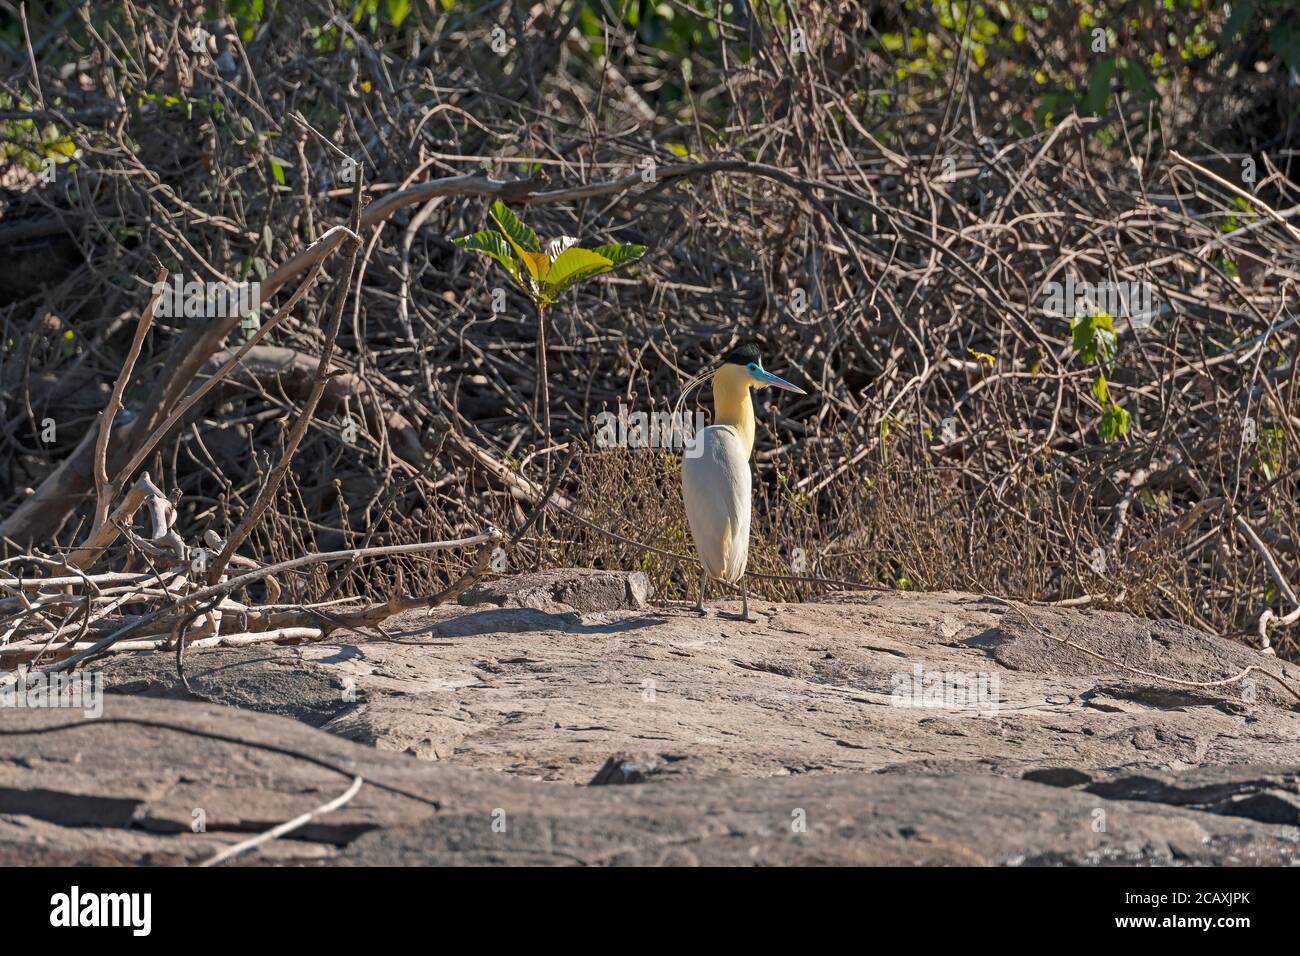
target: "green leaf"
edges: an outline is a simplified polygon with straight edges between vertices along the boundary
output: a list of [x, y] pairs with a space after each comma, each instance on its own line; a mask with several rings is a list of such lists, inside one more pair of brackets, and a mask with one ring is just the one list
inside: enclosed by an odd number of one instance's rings
[[386, 0], [386, 10], [389, 19], [394, 26], [400, 26], [409, 14], [409, 0]]
[[1108, 392], [1107, 381], [1104, 375], [1098, 375], [1093, 384], [1091, 390], [1094, 397], [1101, 405], [1105, 406], [1108, 401]]
[[466, 250], [482, 253], [492, 258], [505, 268], [515, 283], [527, 292], [531, 293], [523, 279], [519, 262], [513, 255], [510, 247], [502, 236], [489, 230], [484, 230], [477, 233], [452, 240], [453, 245]]
[[276, 161], [273, 158], [270, 162], [271, 171], [276, 182], [282, 186], [286, 185], [286, 178], [282, 166]]
[[535, 232], [520, 220], [501, 202], [497, 199], [491, 207], [491, 216], [504, 235], [518, 251], [538, 253], [541, 251]]
[[1100, 358], [1104, 365], [1108, 366], [1112, 363], [1116, 349], [1116, 337], [1111, 316], [1105, 313], [1095, 313], [1088, 316], [1076, 316], [1071, 320], [1072, 340], [1073, 349], [1084, 363], [1090, 364]]
[[584, 280], [609, 270], [604, 267], [572, 275], [562, 283], [555, 284], [545, 283], [544, 290], [548, 301], [552, 301], [560, 295]]
[[46, 147], [46, 155], [60, 155], [66, 157], [71, 157], [76, 154], [77, 148], [71, 137], [65, 137], [53, 143]]
[[1130, 426], [1130, 414], [1119, 406], [1112, 403], [1103, 414], [1099, 427], [1099, 433], [1103, 440], [1108, 442], [1128, 433]]
[[522, 250], [517, 250], [530, 276], [537, 282], [544, 282], [548, 277], [551, 266], [551, 261], [545, 253]]
[[[494, 202], [491, 208], [491, 216], [507, 240], [512, 246], [534, 284], [542, 282], [549, 272], [550, 260], [541, 252], [535, 232], [521, 221], [499, 200]], [[529, 289], [531, 295], [533, 290]]]
[[1280, 428], [1266, 428], [1261, 430], [1256, 446], [1256, 452], [1252, 458], [1252, 465], [1266, 481], [1272, 481], [1277, 477], [1283, 466], [1284, 434]]
[[593, 251], [572, 246], [555, 259], [550, 265], [547, 281], [549, 285], [560, 291], [582, 279], [601, 272], [609, 271], [613, 265], [611, 260]]
[[1110, 97], [1110, 84], [1116, 68], [1116, 63], [1114, 57], [1106, 57], [1097, 62], [1090, 78], [1088, 91], [1080, 103], [1079, 114], [1089, 116], [1100, 116], [1106, 111]]
[[610, 261], [612, 269], [617, 269], [635, 262], [642, 258], [646, 250], [645, 245], [631, 244], [612, 244], [597, 247], [590, 251]]
[[252, 41], [255, 32], [256, 24], [262, 21], [264, 14], [264, 5], [263, 0], [235, 0], [228, 8], [231, 15], [235, 20], [240, 37], [246, 42]]

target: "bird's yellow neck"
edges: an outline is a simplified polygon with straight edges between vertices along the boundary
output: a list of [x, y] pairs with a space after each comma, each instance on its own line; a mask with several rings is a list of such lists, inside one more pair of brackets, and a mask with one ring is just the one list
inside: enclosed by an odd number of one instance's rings
[[722, 366], [714, 376], [712, 382], [715, 407], [715, 424], [731, 426], [736, 430], [743, 443], [747, 460], [752, 452], [755, 435], [755, 420], [750, 392], [750, 376], [743, 367], [732, 364]]

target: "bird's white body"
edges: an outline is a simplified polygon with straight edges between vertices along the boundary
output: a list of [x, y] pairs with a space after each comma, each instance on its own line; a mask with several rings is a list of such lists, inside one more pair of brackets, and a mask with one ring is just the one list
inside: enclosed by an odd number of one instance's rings
[[751, 515], [751, 475], [748, 461], [749, 450], [740, 434], [731, 425], [714, 425], [702, 430], [697, 437], [700, 453], [682, 458], [683, 494], [688, 520], [699, 557], [709, 577], [735, 585], [743, 577], [747, 561]]
[[711, 376], [715, 407], [715, 424], [700, 431], [696, 438], [698, 446], [687, 453], [682, 464], [683, 496], [689, 524], [702, 568], [700, 596], [695, 609], [706, 614], [704, 603], [709, 579], [740, 586], [742, 597], [741, 619], [750, 620], [747, 589], [744, 579], [750, 534], [752, 489], [749, 462], [755, 439], [755, 418], [750, 394], [751, 388], [771, 385], [803, 394], [803, 390], [762, 369], [753, 347], [737, 350]]

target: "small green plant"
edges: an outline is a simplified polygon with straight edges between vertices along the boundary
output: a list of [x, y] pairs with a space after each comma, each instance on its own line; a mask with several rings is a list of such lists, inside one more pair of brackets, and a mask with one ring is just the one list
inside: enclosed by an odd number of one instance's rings
[[1099, 360], [1106, 366], [1111, 365], [1115, 357], [1117, 340], [1112, 318], [1108, 313], [1096, 312], [1088, 315], [1076, 315], [1071, 321], [1072, 347], [1082, 362], [1091, 364]]
[[1098, 429], [1103, 440], [1109, 442], [1128, 432], [1131, 424], [1129, 413], [1109, 398], [1108, 385], [1104, 373], [1099, 373], [1092, 387], [1092, 393], [1104, 410]]
[[498, 200], [491, 206], [491, 217], [500, 233], [484, 230], [451, 240], [457, 247], [487, 255], [501, 265], [534, 305], [538, 320], [537, 343], [537, 390], [535, 401], [542, 419], [540, 438], [549, 439], [551, 435], [546, 365], [545, 310], [562, 294], [582, 281], [634, 263], [644, 256], [645, 246], [633, 244], [611, 244], [588, 249], [577, 246], [575, 238], [564, 236], [549, 240], [543, 247], [535, 232]]
[[1266, 428], [1261, 430], [1251, 462], [1252, 467], [1267, 481], [1272, 481], [1281, 473], [1283, 466], [1283, 454], [1285, 447], [1284, 434], [1281, 428]]
[[1093, 396], [1104, 410], [1097, 429], [1103, 441], [1109, 442], [1129, 433], [1131, 421], [1129, 413], [1110, 398], [1105, 372], [1111, 368], [1116, 354], [1117, 340], [1112, 317], [1105, 312], [1095, 312], [1089, 315], [1077, 315], [1071, 320], [1072, 348], [1080, 360], [1086, 364], [1099, 364], [1100, 368], [1091, 388]]
[[[31, 119], [19, 118], [0, 122], [0, 163], [19, 165], [33, 173], [40, 174], [48, 168], [46, 160], [59, 165], [71, 163], [79, 150], [71, 137], [62, 133], [54, 124], [40, 125]], [[30, 102], [20, 98], [16, 101], [10, 94], [0, 92], [0, 111], [29, 112], [34, 108]]]
[[455, 246], [487, 255], [499, 263], [540, 311], [552, 304], [561, 294], [584, 280], [636, 262], [644, 255], [645, 246], [630, 244], [603, 245], [594, 249], [582, 249], [571, 236], [552, 239], [543, 247], [534, 231], [520, 220], [501, 201], [494, 201], [490, 215], [501, 233], [485, 230], [452, 240]]

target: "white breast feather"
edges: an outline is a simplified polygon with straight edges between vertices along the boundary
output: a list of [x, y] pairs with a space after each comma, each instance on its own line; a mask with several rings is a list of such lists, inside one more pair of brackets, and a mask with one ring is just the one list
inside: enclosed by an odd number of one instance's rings
[[688, 519], [698, 554], [710, 577], [734, 584], [740, 580], [746, 568], [751, 514], [751, 475], [743, 444], [733, 427], [715, 424], [700, 431], [701, 452], [697, 457], [683, 456], [683, 492]]

